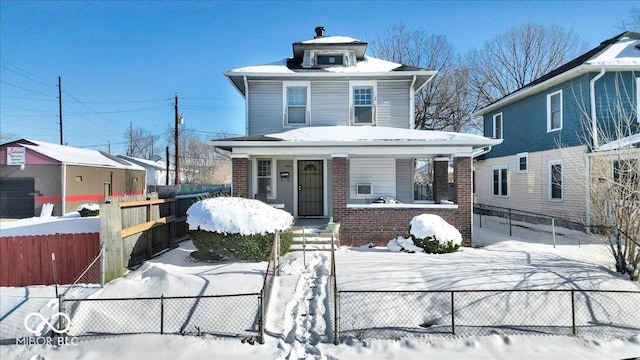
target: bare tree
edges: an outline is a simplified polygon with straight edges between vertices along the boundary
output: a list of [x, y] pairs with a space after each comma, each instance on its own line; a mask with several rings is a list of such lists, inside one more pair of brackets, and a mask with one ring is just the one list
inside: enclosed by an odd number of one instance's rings
[[155, 154], [157, 154], [161, 151], [155, 148], [158, 144], [157, 136], [152, 135], [149, 131], [141, 128], [135, 128], [131, 125], [126, 135], [128, 144], [127, 155], [128, 156], [146, 159], [150, 159]]
[[[615, 262], [616, 270], [622, 273], [629, 273], [632, 280], [638, 280], [640, 276], [640, 147], [638, 115], [636, 106], [629, 106], [635, 97], [635, 89], [626, 88], [621, 74], [617, 73], [615, 89], [609, 89], [603, 93], [611, 93], [616, 95], [599, 102], [608, 106], [601, 113], [601, 124], [594, 133], [589, 106], [582, 106], [585, 134], [583, 142], [593, 150], [588, 156], [589, 164], [587, 184], [589, 190], [591, 227], [597, 230], [601, 240], [610, 250]], [[612, 126], [604, 126], [607, 122]], [[634, 74], [631, 78], [636, 79]]]
[[627, 20], [623, 20], [619, 28], [624, 31], [629, 31], [640, 32], [640, 6], [633, 6], [629, 12], [629, 16]]
[[[216, 151], [209, 143], [209, 139], [205, 136], [200, 136], [194, 131], [181, 129], [179, 136], [179, 141], [180, 145], [179, 149], [181, 182], [187, 184], [207, 185], [208, 184], [229, 184], [231, 181], [231, 160], [226, 155]], [[174, 140], [172, 135], [167, 139], [172, 149]], [[223, 133], [220, 137], [227, 137]]]
[[421, 30], [408, 31], [404, 25], [394, 25], [387, 29], [383, 37], [378, 36], [375, 40], [370, 43], [370, 51], [373, 56], [402, 64], [435, 70], [439, 73], [426, 84], [416, 96], [416, 113], [415, 126], [419, 129], [465, 131], [471, 128], [477, 128], [470, 115], [473, 109], [469, 96], [467, 85], [469, 74], [468, 69], [461, 63], [460, 58], [444, 36], [431, 34]]
[[478, 102], [477, 106], [481, 108], [501, 98], [526, 85], [584, 52], [586, 45], [572, 30], [566, 30], [561, 27], [553, 25], [549, 27], [528, 23], [518, 28], [512, 28], [503, 34], [485, 43], [482, 49], [472, 51], [467, 58], [470, 73], [469, 80]]

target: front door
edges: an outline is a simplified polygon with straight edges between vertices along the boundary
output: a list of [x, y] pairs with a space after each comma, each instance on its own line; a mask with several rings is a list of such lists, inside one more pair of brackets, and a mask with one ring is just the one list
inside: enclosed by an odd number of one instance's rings
[[298, 216], [324, 216], [323, 201], [323, 160], [300, 160], [298, 163]]

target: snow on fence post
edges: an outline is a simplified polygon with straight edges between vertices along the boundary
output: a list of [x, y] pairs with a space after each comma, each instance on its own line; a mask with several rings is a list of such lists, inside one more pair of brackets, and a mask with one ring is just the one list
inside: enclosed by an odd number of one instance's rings
[[100, 240], [105, 249], [104, 255], [105, 273], [105, 281], [107, 282], [120, 277], [124, 274], [123, 243], [121, 235], [122, 231], [122, 218], [120, 205], [115, 203], [100, 204]]

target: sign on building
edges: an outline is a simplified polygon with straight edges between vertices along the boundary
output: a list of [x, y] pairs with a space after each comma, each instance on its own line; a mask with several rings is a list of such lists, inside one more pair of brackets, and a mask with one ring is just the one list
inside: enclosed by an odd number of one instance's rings
[[7, 150], [7, 165], [24, 165], [26, 162], [26, 149], [23, 147], [8, 147]]

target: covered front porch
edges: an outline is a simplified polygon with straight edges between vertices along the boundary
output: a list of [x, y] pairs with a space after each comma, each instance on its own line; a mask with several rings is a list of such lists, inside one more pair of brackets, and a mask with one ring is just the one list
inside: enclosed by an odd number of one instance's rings
[[[396, 237], [407, 235], [409, 223], [414, 216], [426, 213], [437, 214], [460, 230], [467, 245], [471, 243], [472, 200], [471, 195], [471, 159], [476, 149], [496, 144], [500, 142], [475, 135], [378, 127], [352, 127], [332, 126], [301, 128], [278, 134], [213, 141], [214, 146], [230, 151], [233, 162], [232, 193], [236, 196], [253, 198], [258, 197], [291, 213], [301, 222], [311, 218], [326, 219], [331, 217], [341, 224], [339, 233], [342, 244], [357, 246], [371, 242], [382, 244]], [[416, 193], [416, 165], [419, 161], [430, 161], [429, 194], [426, 198]]]

